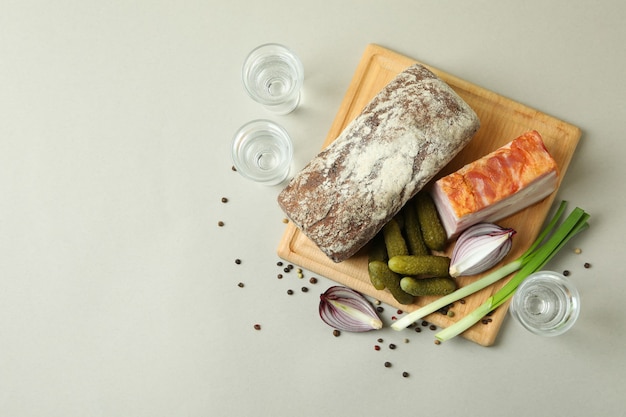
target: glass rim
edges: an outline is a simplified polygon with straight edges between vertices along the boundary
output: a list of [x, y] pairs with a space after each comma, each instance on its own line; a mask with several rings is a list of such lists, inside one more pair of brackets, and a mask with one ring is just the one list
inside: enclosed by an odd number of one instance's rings
[[[266, 55], [274, 55], [269, 51], [273, 48], [279, 52], [285, 53], [297, 70], [298, 76], [288, 95], [293, 100], [294, 96], [298, 96], [304, 81], [304, 67], [298, 55], [291, 49], [283, 44], [270, 42], [259, 45], [251, 50], [246, 57], [243, 63], [241, 73], [241, 77], [244, 88], [248, 95], [253, 99], [267, 106], [276, 106], [281, 104], [286, 100], [281, 97], [274, 100], [263, 98], [249, 87], [249, 77], [251, 65], [259, 56]], [[263, 54], [266, 49], [268, 52]]]
[[[255, 119], [245, 123], [239, 127], [233, 136], [231, 143], [231, 157], [235, 168], [239, 174], [246, 178], [262, 184], [271, 185], [275, 185], [280, 183], [286, 179], [289, 174], [291, 161], [293, 158], [293, 142], [290, 135], [284, 127], [273, 121], [266, 119]], [[262, 179], [249, 174], [245, 168], [238, 151], [241, 143], [245, 138], [254, 132], [261, 130], [265, 130], [280, 138], [282, 142], [286, 147], [288, 165], [285, 169], [274, 176]]]
[[[572, 281], [559, 272], [546, 270], [541, 270], [530, 275], [519, 285], [512, 298], [509, 309], [510, 313], [521, 326], [532, 333], [543, 336], [555, 336], [563, 334], [567, 331], [574, 325], [578, 318], [580, 313], [580, 295], [576, 287]], [[523, 318], [519, 311], [520, 304], [523, 299], [526, 290], [534, 285], [542, 282], [555, 283], [562, 287], [567, 295], [571, 307], [569, 313], [562, 323], [558, 323], [552, 327], [541, 328], [533, 325]]]

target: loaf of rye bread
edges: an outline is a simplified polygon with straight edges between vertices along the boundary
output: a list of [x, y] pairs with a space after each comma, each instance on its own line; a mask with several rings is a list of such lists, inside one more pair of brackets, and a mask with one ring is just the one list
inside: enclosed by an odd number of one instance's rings
[[323, 150], [298, 173], [279, 194], [278, 203], [290, 220], [334, 262], [340, 262], [352, 256], [376, 235], [386, 223], [466, 145], [479, 128], [479, 121], [474, 111], [443, 81], [422, 65], [415, 64], [402, 72], [377, 94], [363, 110], [328, 147]]

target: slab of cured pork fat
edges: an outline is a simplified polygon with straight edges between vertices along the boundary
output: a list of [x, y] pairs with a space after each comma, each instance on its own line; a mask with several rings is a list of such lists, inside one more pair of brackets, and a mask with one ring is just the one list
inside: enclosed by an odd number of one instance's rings
[[479, 128], [479, 121], [474, 111], [443, 81], [422, 65], [417, 64], [407, 68], [382, 89], [354, 120], [344, 129], [337, 139], [321, 152], [294, 177], [278, 197], [278, 203], [290, 220], [334, 262], [341, 262], [354, 254], [375, 236], [377, 232], [467, 144]]
[[473, 162], [453, 173], [436, 181], [432, 190], [432, 195], [440, 216], [449, 238], [453, 237], [470, 226], [479, 222], [494, 222], [517, 212], [543, 199], [556, 190], [559, 175], [557, 164], [546, 148], [538, 131], [530, 131], [480, 159]]

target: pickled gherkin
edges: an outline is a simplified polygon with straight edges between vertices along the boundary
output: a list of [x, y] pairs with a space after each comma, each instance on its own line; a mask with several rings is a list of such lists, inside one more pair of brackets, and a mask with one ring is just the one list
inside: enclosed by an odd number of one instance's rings
[[378, 233], [372, 240], [369, 245], [368, 250], [368, 261], [372, 261], [376, 260], [381, 261], [387, 261], [388, 259], [387, 249], [385, 243], [382, 233]]
[[436, 277], [449, 276], [450, 258], [445, 256], [431, 255], [401, 255], [399, 256], [395, 256], [389, 259], [388, 264], [389, 268], [394, 272], [398, 274], [425, 277]]
[[404, 224], [404, 233], [409, 251], [409, 255], [428, 255], [430, 252], [424, 241], [420, 227], [415, 202], [411, 199], [407, 204], [403, 210]]
[[457, 284], [455, 280], [449, 277], [437, 277], [421, 279], [417, 279], [413, 277], [403, 277], [400, 282], [402, 290], [414, 296], [425, 296], [446, 295], [454, 292], [457, 288]]
[[383, 228], [383, 233], [385, 244], [387, 249], [388, 257], [389, 258], [400, 255], [407, 255], [409, 254], [405, 239], [403, 237], [401, 228], [399, 224], [395, 218], [389, 221]]
[[419, 222], [423, 238], [426, 246], [432, 250], [440, 251], [445, 249], [447, 239], [447, 235], [439, 217], [436, 207], [432, 198], [428, 192], [420, 192], [416, 195], [415, 200]]
[[[380, 232], [373, 238], [369, 245], [368, 250], [368, 262], [379, 261], [386, 263], [388, 261], [388, 257], [387, 250], [382, 232]], [[385, 289], [385, 283], [381, 279], [379, 275], [370, 273], [369, 275], [371, 284], [378, 290], [382, 290]]]
[[396, 300], [402, 305], [410, 304], [414, 301], [414, 297], [403, 290], [400, 286], [400, 282], [401, 276], [390, 270], [386, 262], [380, 261], [373, 261], [368, 263], [368, 269], [370, 276], [370, 280], [378, 282], [383, 282], [385, 286]]

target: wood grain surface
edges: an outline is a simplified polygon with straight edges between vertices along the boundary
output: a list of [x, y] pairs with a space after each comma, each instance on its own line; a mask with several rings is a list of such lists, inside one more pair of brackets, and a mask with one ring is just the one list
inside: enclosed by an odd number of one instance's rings
[[[559, 185], [568, 167], [581, 135], [579, 128], [439, 70], [425, 63], [420, 62], [449, 84], [476, 112], [481, 122], [481, 128], [466, 148], [442, 170], [435, 179], [454, 171], [496, 149], [529, 130], [536, 130], [541, 134], [548, 149], [557, 162], [560, 172]], [[412, 311], [432, 301], [435, 297], [417, 297], [415, 304], [399, 305], [387, 290], [379, 291], [370, 284], [367, 268], [367, 247], [348, 260], [335, 264], [311, 241], [292, 224], [288, 224], [276, 252], [283, 259], [407, 312]], [[357, 68], [322, 148], [331, 143], [345, 127], [382, 88], [404, 69], [418, 61], [377, 45], [368, 45]], [[517, 232], [514, 238], [513, 248], [502, 264], [519, 257], [535, 239], [552, 207], [556, 194], [556, 192], [540, 202], [497, 223], [503, 226], [514, 228]], [[433, 313], [425, 319], [439, 327], [447, 327], [483, 302], [507, 282], [507, 278], [465, 299], [465, 304], [455, 303], [453, 310], [456, 314], [452, 318], [439, 313]], [[462, 336], [485, 347], [494, 343], [508, 310], [508, 302], [495, 311], [489, 324], [479, 323], [464, 332]], [[457, 278], [459, 285], [464, 286], [481, 276]], [[446, 253], [451, 252], [452, 242]]]

